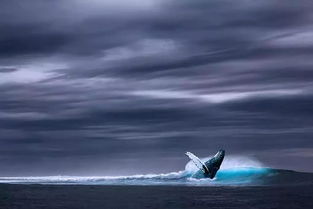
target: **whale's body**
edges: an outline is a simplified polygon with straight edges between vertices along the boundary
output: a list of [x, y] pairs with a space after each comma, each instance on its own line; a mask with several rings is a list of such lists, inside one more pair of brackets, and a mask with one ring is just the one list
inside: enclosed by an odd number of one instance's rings
[[214, 178], [222, 163], [225, 155], [225, 151], [223, 150], [219, 150], [215, 155], [214, 157], [213, 157], [209, 160], [205, 162], [203, 162], [196, 156], [190, 152], [187, 152], [186, 154], [195, 164], [204, 175], [204, 177], [206, 177], [212, 179]]

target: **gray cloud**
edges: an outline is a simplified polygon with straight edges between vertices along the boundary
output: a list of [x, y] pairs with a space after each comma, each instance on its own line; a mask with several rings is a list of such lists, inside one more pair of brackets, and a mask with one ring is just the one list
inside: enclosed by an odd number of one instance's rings
[[[313, 156], [306, 154], [312, 147], [312, 92], [313, 72], [311, 28], [313, 18], [311, 14], [312, 4], [308, 1], [290, 1], [282, 3], [269, 1], [177, 1], [141, 1], [137, 0], [104, 2], [93, 0], [87, 4], [80, 0], [60, 1], [45, 1], [33, 0], [25, 2], [4, 0], [0, 4], [0, 144], [0, 159], [1, 175], [49, 175], [64, 174], [68, 175], [121, 174], [144, 172], [162, 172], [183, 168], [186, 161], [182, 153], [189, 150], [204, 156], [214, 153], [219, 147], [224, 147], [229, 154], [240, 154], [253, 155], [269, 166], [311, 171], [310, 162]], [[290, 164], [290, 158], [302, 160], [303, 164]], [[122, 170], [116, 164], [128, 164]], [[164, 158], [171, 164], [164, 165]]]

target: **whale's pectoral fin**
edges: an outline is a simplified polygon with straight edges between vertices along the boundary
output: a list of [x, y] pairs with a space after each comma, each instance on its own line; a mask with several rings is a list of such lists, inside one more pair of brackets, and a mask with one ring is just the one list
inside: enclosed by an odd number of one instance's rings
[[196, 156], [193, 153], [189, 152], [184, 153], [189, 157], [196, 166], [199, 169], [204, 173], [206, 174], [209, 173], [209, 170], [205, 164]]

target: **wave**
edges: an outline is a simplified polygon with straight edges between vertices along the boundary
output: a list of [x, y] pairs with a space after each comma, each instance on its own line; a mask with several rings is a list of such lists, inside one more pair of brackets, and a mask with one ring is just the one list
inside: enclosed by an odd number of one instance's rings
[[313, 184], [313, 174], [300, 173], [291, 171], [274, 169], [265, 167], [259, 162], [253, 159], [242, 157], [229, 157], [224, 163], [214, 179], [209, 179], [204, 177], [202, 172], [197, 169], [190, 161], [185, 165], [185, 170], [181, 171], [162, 174], [148, 174], [125, 176], [90, 176], [86, 177], [76, 176], [55, 176], [33, 177], [0, 177], [0, 183], [29, 184], [70, 184], [93, 185], [172, 185], [207, 186], [228, 186], [261, 185], [295, 183], [309, 183]]

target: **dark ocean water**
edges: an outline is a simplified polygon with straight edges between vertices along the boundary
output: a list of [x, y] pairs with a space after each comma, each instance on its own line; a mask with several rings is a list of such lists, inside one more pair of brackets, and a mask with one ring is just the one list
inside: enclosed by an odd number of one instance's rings
[[0, 184], [0, 208], [3, 209], [101, 209], [201, 209], [227, 209], [231, 208], [246, 209], [309, 209], [313, 208], [313, 189], [312, 185], [296, 184], [298, 185], [270, 186], [213, 186], [215, 187], [206, 186], [131, 186], [69, 185], [30, 185]]
[[260, 209], [278, 209], [282, 208], [299, 209], [313, 209], [313, 174], [268, 168], [263, 167], [259, 164], [236, 159], [225, 163], [214, 179], [204, 178], [202, 174], [189, 163], [185, 166], [185, 170], [181, 171], [162, 174], [152, 174], [125, 176], [90, 176], [86, 177], [72, 176], [19, 177], [0, 177], [0, 209], [35, 209], [39, 208], [46, 209], [167, 209], [185, 209], [189, 208], [202, 209], [208, 208], [213, 209], [221, 208]]

